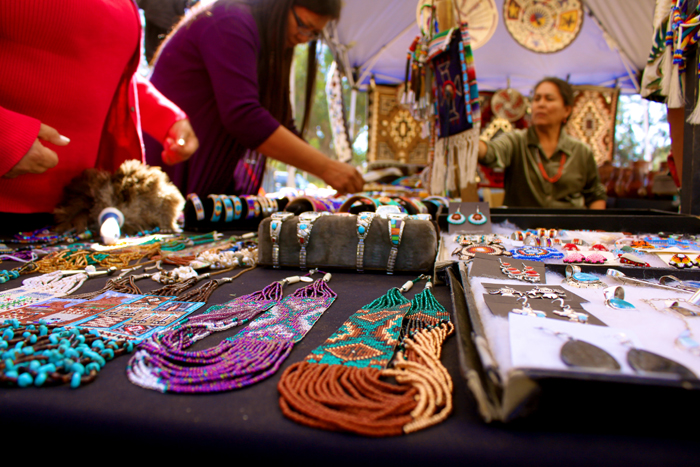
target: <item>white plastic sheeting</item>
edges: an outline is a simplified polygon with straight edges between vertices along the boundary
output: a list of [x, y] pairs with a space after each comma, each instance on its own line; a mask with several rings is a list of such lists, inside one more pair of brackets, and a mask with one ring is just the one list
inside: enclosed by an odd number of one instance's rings
[[[586, 15], [581, 32], [569, 47], [555, 54], [537, 54], [526, 49], [513, 40], [502, 22], [503, 0], [495, 0], [499, 13], [499, 23], [495, 33], [489, 42], [474, 52], [479, 89], [492, 90], [503, 88], [508, 85], [525, 93], [529, 93], [533, 85], [544, 76], [569, 77], [570, 83], [610, 86], [619, 85], [625, 92], [635, 92], [639, 70], [643, 69], [651, 47], [652, 23], [655, 0], [584, 0], [585, 8], [596, 17]], [[370, 76], [374, 76], [378, 83], [400, 83], [404, 78], [407, 49], [415, 36], [419, 34], [415, 19], [417, 0], [346, 0], [331, 46], [346, 70], [352, 70], [361, 89], [368, 84]]]

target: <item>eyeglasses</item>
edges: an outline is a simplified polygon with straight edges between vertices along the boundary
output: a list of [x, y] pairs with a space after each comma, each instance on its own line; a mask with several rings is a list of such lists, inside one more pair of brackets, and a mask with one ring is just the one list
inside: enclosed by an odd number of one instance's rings
[[322, 31], [314, 30], [314, 28], [306, 24], [300, 19], [295, 10], [292, 6], [292, 12], [297, 24], [299, 34], [311, 40], [316, 40], [320, 38]]

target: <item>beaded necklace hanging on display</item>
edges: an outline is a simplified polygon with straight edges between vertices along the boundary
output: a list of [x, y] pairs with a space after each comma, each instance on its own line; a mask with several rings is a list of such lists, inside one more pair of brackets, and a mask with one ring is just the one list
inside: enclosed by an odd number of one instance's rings
[[[301, 340], [325, 311], [329, 308], [337, 296], [326, 283], [330, 280], [330, 273], [323, 278], [297, 290], [292, 294], [280, 300], [282, 283], [274, 283], [259, 292], [237, 298], [218, 308], [213, 306], [207, 313], [191, 319], [179, 328], [156, 336], [143, 342], [127, 366], [127, 374], [131, 382], [142, 387], [163, 392], [196, 393], [220, 392], [249, 386], [274, 374], [289, 354], [295, 343]], [[243, 323], [264, 311], [266, 312], [256, 319], [245, 329], [208, 350], [187, 352], [183, 350], [212, 332], [220, 331]]]
[[31, 385], [40, 386], [52, 386], [70, 383], [73, 388], [92, 382], [108, 360], [133, 349], [133, 343], [103, 339], [94, 331], [70, 329], [54, 325], [48, 325], [42, 320], [37, 324], [21, 325], [17, 319], [4, 321], [0, 328], [0, 349], [3, 357], [0, 361], [0, 385], [26, 387]]
[[[452, 408], [452, 380], [440, 360], [442, 343], [453, 330], [448, 314], [432, 295], [430, 284], [410, 302], [400, 294], [411, 288], [413, 282], [409, 281], [400, 289], [394, 288], [354, 314], [322, 345], [313, 351], [304, 361], [293, 364], [283, 374], [278, 385], [281, 409], [285, 416], [301, 424], [333, 431], [346, 431], [369, 436], [392, 436], [419, 430], [438, 423], [448, 416]], [[381, 377], [394, 377], [399, 384], [382, 382]], [[391, 368], [386, 368], [398, 345], [398, 352]]]

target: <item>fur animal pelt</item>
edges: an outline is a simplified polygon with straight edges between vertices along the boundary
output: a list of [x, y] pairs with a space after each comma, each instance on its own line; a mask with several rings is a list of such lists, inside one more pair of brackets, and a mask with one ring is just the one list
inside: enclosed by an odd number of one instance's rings
[[87, 169], [64, 189], [63, 199], [54, 212], [58, 230], [74, 228], [81, 232], [87, 228], [98, 229], [98, 215], [106, 207], [118, 208], [124, 214], [124, 225], [120, 228], [123, 234], [132, 235], [144, 230], [150, 230], [156, 227], [162, 229], [177, 230], [177, 216], [184, 206], [185, 201], [178, 188], [171, 183], [167, 175], [159, 168], [146, 165], [137, 160], [130, 160], [124, 162], [114, 174], [96, 169]]

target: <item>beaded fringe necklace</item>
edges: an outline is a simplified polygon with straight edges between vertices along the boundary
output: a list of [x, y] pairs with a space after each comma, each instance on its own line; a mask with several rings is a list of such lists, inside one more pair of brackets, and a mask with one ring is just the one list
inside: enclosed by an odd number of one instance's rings
[[[354, 314], [322, 345], [316, 349], [304, 361], [291, 365], [283, 374], [278, 385], [281, 409], [285, 416], [301, 424], [333, 431], [346, 431], [368, 436], [392, 436], [419, 430], [438, 423], [446, 418], [452, 410], [452, 380], [440, 360], [442, 344], [454, 328], [444, 307], [432, 295], [430, 284], [410, 302], [400, 294], [410, 288], [410, 282], [400, 289], [395, 288]], [[398, 343], [398, 350], [391, 368], [386, 368]], [[399, 384], [393, 384], [382, 381], [381, 377], [394, 377]]]
[[23, 286], [16, 288], [3, 291], [0, 295], [0, 311], [6, 311], [22, 307], [54, 297], [61, 297], [69, 294], [77, 290], [88, 278], [87, 274], [81, 273], [75, 274], [64, 277], [61, 271], [54, 272], [45, 274], [23, 280]]
[[[234, 299], [222, 305], [211, 307], [206, 313], [190, 319], [180, 327], [157, 335], [143, 342], [128, 364], [127, 374], [131, 382], [142, 387], [163, 392], [194, 393], [220, 392], [248, 386], [260, 381], [275, 373], [290, 352], [296, 342], [300, 341], [320, 317], [331, 306], [337, 295], [326, 285], [330, 278], [328, 274], [323, 278], [297, 290], [282, 300], [282, 283], [276, 281], [260, 291]], [[215, 347], [201, 351], [184, 351], [188, 347], [212, 333], [243, 324], [263, 312], [250, 326]]]

